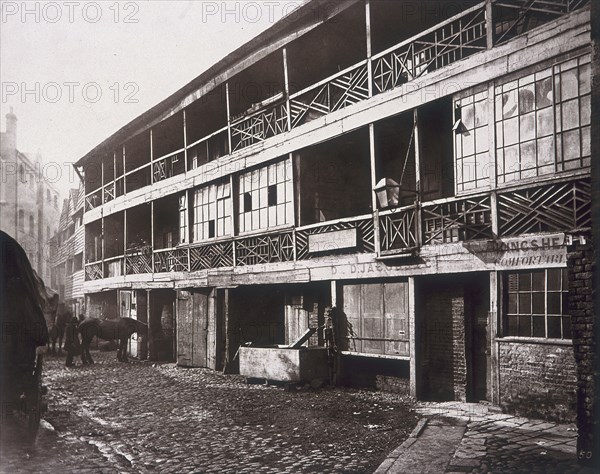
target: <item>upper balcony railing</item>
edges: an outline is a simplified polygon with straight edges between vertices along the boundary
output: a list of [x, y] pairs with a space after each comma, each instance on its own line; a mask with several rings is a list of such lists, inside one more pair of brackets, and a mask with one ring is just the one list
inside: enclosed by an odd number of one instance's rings
[[[230, 124], [225, 128], [187, 146], [188, 151], [199, 146], [206, 146], [206, 156], [202, 163], [218, 158], [223, 153], [211, 154], [212, 142], [226, 132], [231, 147], [226, 154], [239, 151], [296, 128], [311, 121], [399, 87], [406, 83], [514, 38], [541, 24], [589, 4], [591, 0], [488, 0], [478, 4], [421, 33], [289, 96], [282, 93], [264, 101], [240, 116], [231, 118]], [[177, 169], [172, 165], [185, 155], [182, 149], [172, 154], [158, 158], [143, 166], [152, 166], [152, 182], [157, 182], [194, 167], [184, 166]], [[114, 183], [109, 183], [102, 189], [86, 194], [86, 212], [119, 196], [123, 192], [115, 192]]]

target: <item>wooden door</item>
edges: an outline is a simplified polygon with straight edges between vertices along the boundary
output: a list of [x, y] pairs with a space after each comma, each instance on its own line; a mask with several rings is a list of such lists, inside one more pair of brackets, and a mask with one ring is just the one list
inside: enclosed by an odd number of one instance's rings
[[373, 354], [380, 354], [400, 356], [409, 356], [408, 295], [408, 282], [389, 282], [387, 283], [352, 284], [343, 286], [343, 308], [349, 327], [348, 333], [349, 341], [348, 350]]
[[178, 291], [177, 304], [177, 361], [179, 365], [191, 367], [208, 367], [207, 354], [207, 345], [209, 310], [209, 291], [203, 291], [195, 290], [193, 291]]

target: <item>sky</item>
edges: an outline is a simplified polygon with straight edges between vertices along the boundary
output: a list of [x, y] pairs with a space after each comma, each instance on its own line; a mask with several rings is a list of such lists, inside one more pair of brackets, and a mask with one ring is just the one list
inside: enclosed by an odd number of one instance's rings
[[182, 87], [229, 53], [251, 39], [302, 4], [305, 0], [239, 0], [215, 1], [211, 0], [63, 1], [18, 1], [0, 0], [0, 80], [1, 84], [0, 129], [5, 132], [5, 116], [12, 107], [18, 118], [17, 146], [20, 151], [42, 154], [44, 178], [55, 184], [65, 197], [68, 189], [78, 185], [71, 164], [130, 121]]

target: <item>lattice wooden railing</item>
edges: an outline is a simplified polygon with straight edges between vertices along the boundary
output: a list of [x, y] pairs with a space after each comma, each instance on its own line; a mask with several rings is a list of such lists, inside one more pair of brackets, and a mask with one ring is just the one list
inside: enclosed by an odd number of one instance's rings
[[578, 9], [590, 3], [590, 0], [493, 0], [494, 10], [493, 20], [494, 26], [494, 44], [500, 44], [510, 40], [519, 35], [531, 29], [565, 14]]
[[180, 160], [184, 160], [185, 155], [183, 151], [179, 152], [176, 152], [172, 154], [153, 162], [152, 168], [153, 172], [153, 178], [154, 182], [156, 182], [172, 177], [185, 171], [185, 166], [180, 166], [180, 173], [175, 169], [175, 163], [179, 162]]
[[408, 81], [419, 77], [426, 73], [439, 69], [487, 48], [487, 40], [485, 10], [485, 5], [481, 4], [417, 36], [374, 56], [373, 61], [373, 77], [374, 93], [380, 93], [397, 87]]
[[491, 200], [489, 195], [484, 196], [465, 198], [433, 205], [424, 205], [421, 211], [423, 227], [423, 244], [441, 244], [479, 239], [493, 238]]
[[409, 253], [417, 249], [419, 244], [417, 236], [417, 211], [414, 206], [413, 208], [404, 209], [389, 213], [380, 215], [379, 219], [380, 231], [380, 247], [382, 253], [393, 251], [399, 251], [402, 253]]
[[270, 106], [252, 115], [233, 122], [231, 126], [231, 135], [233, 152], [260, 142], [284, 132], [288, 130], [288, 114], [286, 102], [281, 102]]
[[[354, 221], [344, 221], [321, 225], [303, 229], [296, 230], [296, 239], [297, 259], [302, 260], [310, 258], [309, 250], [309, 235], [322, 234], [351, 229], [356, 229], [357, 233], [357, 244], [356, 248], [350, 250], [354, 253], [371, 253], [375, 252], [375, 240], [373, 219], [369, 218], [364, 218]], [[326, 253], [335, 253], [336, 249], [332, 249], [331, 252], [323, 251], [319, 252], [320, 256]]]
[[328, 79], [294, 95], [290, 99], [291, 126], [294, 128], [316, 118], [344, 108], [361, 101], [369, 98], [368, 71], [366, 60], [359, 64], [337, 74]]
[[152, 253], [150, 248], [148, 251], [139, 252], [127, 254], [125, 257], [125, 271], [126, 275], [135, 274], [139, 274], [152, 273]]
[[85, 265], [85, 277], [86, 281], [98, 280], [104, 278], [103, 270], [103, 266], [102, 262], [98, 262], [94, 263]]
[[239, 266], [285, 262], [294, 260], [294, 242], [293, 233], [291, 231], [274, 234], [270, 234], [257, 236], [253, 236], [236, 240], [235, 244], [236, 264]]
[[102, 203], [102, 190], [100, 189], [95, 192], [90, 194], [85, 197], [85, 211], [89, 211], [101, 205]]
[[188, 258], [188, 252], [187, 248], [182, 248], [178, 249], [174, 249], [158, 250], [154, 252], [154, 270], [156, 273], [169, 272], [180, 272], [189, 271]]
[[579, 180], [572, 182], [551, 184], [539, 187], [502, 193], [498, 195], [499, 232], [501, 236], [512, 236], [534, 232], [565, 231], [591, 227], [591, 184], [589, 180]]
[[104, 203], [110, 202], [111, 200], [115, 199], [115, 183], [111, 182], [104, 187]]
[[206, 269], [228, 267], [233, 267], [233, 241], [223, 241], [210, 244], [190, 248], [190, 271], [197, 271]]

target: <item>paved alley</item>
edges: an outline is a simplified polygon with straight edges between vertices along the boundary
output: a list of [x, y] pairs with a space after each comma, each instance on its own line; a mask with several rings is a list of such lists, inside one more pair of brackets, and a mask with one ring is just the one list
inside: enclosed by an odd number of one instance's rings
[[306, 389], [291, 393], [279, 387], [246, 384], [241, 376], [224, 375], [206, 369], [181, 369], [172, 364], [154, 364], [150, 362], [117, 363], [114, 353], [95, 353], [95, 366], [64, 369], [64, 359], [48, 358], [45, 382], [49, 388], [49, 410], [45, 418], [54, 430], [42, 429], [36, 446], [26, 449], [16, 442], [3, 447], [1, 472], [107, 472], [247, 472], [343, 472], [372, 473], [386, 455], [408, 436], [419, 418], [409, 410], [410, 402], [394, 395], [355, 390]]

